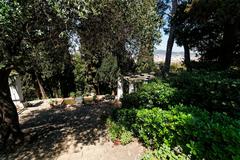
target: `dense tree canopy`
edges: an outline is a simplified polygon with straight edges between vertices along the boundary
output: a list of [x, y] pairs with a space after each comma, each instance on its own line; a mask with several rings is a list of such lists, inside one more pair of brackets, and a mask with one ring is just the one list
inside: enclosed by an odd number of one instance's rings
[[[117, 61], [117, 66], [119, 69], [121, 74], [125, 74], [129, 72], [135, 72], [136, 65], [135, 64], [135, 60], [141, 61], [141, 57], [150, 57], [150, 61], [153, 61], [153, 51], [154, 43], [158, 43], [160, 36], [159, 29], [162, 23], [161, 17], [157, 15], [157, 4], [155, 0], [145, 0], [140, 2], [136, 1], [102, 1], [104, 7], [99, 12], [99, 14], [91, 16], [81, 23], [83, 29], [79, 29], [80, 43], [81, 47], [80, 52], [86, 63], [87, 81], [89, 85], [94, 86], [95, 90], [98, 90], [99, 85], [96, 76], [102, 63], [104, 58], [108, 56], [115, 56]], [[104, 82], [111, 84], [110, 80]], [[149, 56], [143, 56], [145, 55], [151, 55]]]
[[[19, 125], [17, 111], [11, 99], [8, 81], [9, 75], [12, 69], [14, 69], [21, 73], [30, 72], [33, 77], [34, 75], [39, 84], [46, 77], [50, 74], [46, 73], [47, 67], [51, 67], [45, 60], [51, 61], [51, 59], [58, 60], [52, 55], [58, 55], [63, 58], [62, 64], [70, 63], [65, 61], [69, 55], [65, 54], [68, 50], [66, 39], [70, 30], [76, 26], [76, 22], [86, 17], [88, 13], [94, 11], [91, 7], [92, 1], [85, 1], [77, 2], [65, 0], [63, 1], [48, 1], [22, 0], [14, 1], [0, 0], [0, 49], [1, 47], [0, 56], [0, 112], [1, 130], [0, 132], [1, 136], [0, 143], [6, 144], [9, 140], [14, 143], [19, 141], [15, 140], [23, 138], [21, 132]], [[64, 65], [63, 69], [59, 72], [69, 74], [68, 66]], [[63, 80], [62, 83], [62, 90], [68, 90], [69, 88]], [[39, 85], [42, 93], [43, 93], [43, 87]], [[41, 77], [43, 72], [45, 77]], [[62, 79], [66, 81], [63, 77]]]
[[239, 23], [240, 19], [240, 12], [239, 14], [240, 5], [239, 1], [230, 0], [226, 1], [221, 0], [207, 1], [203, 0], [197, 1], [194, 0], [188, 3], [186, 2], [181, 4], [178, 8], [177, 13], [173, 22], [177, 27], [176, 35], [177, 37], [177, 44], [182, 45], [187, 44], [189, 48], [196, 50], [202, 55], [201, 58], [203, 60], [214, 61], [219, 62], [219, 64], [222, 68], [226, 68], [233, 64], [236, 59], [239, 59], [239, 49], [238, 47], [240, 27]]

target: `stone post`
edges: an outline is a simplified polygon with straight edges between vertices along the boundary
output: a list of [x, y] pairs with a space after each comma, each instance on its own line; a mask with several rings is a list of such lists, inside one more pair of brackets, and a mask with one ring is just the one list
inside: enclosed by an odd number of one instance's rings
[[133, 92], [134, 92], [134, 84], [131, 82], [129, 82], [129, 94]]
[[117, 84], [118, 82], [117, 87], [117, 99], [120, 100], [118, 99], [122, 98], [123, 94], [123, 83], [121, 78], [118, 78], [118, 80]]

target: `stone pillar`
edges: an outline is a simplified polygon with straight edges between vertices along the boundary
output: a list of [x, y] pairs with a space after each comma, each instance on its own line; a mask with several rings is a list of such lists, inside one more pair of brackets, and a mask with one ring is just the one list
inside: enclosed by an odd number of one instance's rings
[[21, 81], [19, 77], [17, 75], [14, 80], [15, 81], [10, 83], [13, 85], [10, 86], [11, 96], [13, 101], [21, 101], [19, 102], [23, 101], [23, 95], [21, 85]]
[[129, 94], [133, 92], [134, 92], [134, 84], [131, 82], [129, 82]]
[[117, 87], [117, 99], [120, 100], [118, 99], [122, 98], [123, 94], [123, 86], [122, 79], [120, 78], [118, 78]]
[[19, 77], [17, 77], [16, 82], [17, 89], [19, 96], [20, 101], [23, 101], [24, 100], [23, 96], [22, 87], [21, 81]]

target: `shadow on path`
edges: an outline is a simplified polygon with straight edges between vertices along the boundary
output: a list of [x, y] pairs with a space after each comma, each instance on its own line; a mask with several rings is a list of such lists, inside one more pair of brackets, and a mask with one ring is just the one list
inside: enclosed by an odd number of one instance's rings
[[17, 159], [21, 160], [28, 159], [53, 159], [59, 155], [64, 151], [67, 151], [69, 147], [73, 142], [75, 147], [80, 144], [83, 145], [89, 145], [94, 144], [102, 137], [104, 138], [106, 135], [105, 121], [108, 116], [112, 113], [113, 107], [108, 104], [104, 103], [100, 104], [80, 106], [60, 106], [46, 109], [38, 110], [33, 110], [28, 114], [20, 116], [20, 118], [22, 121], [21, 127], [26, 134], [31, 136], [31, 140], [22, 145], [22, 146], [12, 153], [0, 155], [0, 159]]

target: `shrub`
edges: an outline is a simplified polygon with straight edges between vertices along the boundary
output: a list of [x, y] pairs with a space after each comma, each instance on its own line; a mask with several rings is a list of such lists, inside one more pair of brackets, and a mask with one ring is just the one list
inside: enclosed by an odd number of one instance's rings
[[238, 116], [240, 109], [240, 79], [236, 79], [229, 77], [233, 75], [232, 73], [224, 72], [213, 72], [199, 71], [191, 73], [184, 72], [176, 76], [172, 77], [169, 81], [173, 87], [179, 88], [176, 93], [175, 100], [182, 103], [189, 105], [190, 104], [203, 108], [207, 109], [209, 111], [227, 112], [231, 115]]
[[200, 159], [204, 158], [209, 159], [239, 159], [240, 153], [240, 121], [235, 120], [223, 114], [218, 113], [214, 113], [211, 115], [206, 111], [204, 111], [195, 107], [186, 107], [182, 105], [179, 105], [172, 108], [168, 111], [163, 110], [158, 108], [148, 109], [142, 109], [138, 111], [136, 118], [136, 123], [132, 125], [138, 133], [140, 138], [144, 143], [147, 146], [158, 149], [161, 148], [161, 143], [173, 148], [179, 144], [183, 149], [184, 153], [191, 154], [194, 159]]
[[186, 154], [181, 153], [181, 149], [180, 148], [180, 152], [178, 148], [174, 149], [176, 150], [171, 150], [171, 148], [164, 144], [157, 150], [148, 152], [142, 157], [142, 160], [190, 160], [190, 156], [184, 155]]
[[[190, 154], [192, 159], [240, 159], [240, 120], [227, 116], [230, 115], [238, 116], [240, 112], [240, 84], [239, 73], [233, 72], [217, 72], [195, 71], [191, 73], [183, 72], [166, 80], [171, 84], [160, 82], [156, 82], [145, 85], [137, 92], [124, 97], [123, 107], [129, 109], [121, 109], [117, 111], [114, 117], [116, 122], [123, 125], [129, 130], [133, 131], [135, 135], [139, 137], [147, 147], [159, 150], [150, 154], [153, 159], [162, 159], [161, 155], [163, 150], [168, 150], [161, 148], [163, 144], [171, 148], [179, 146], [183, 149], [183, 153]], [[185, 105], [175, 105], [182, 102]], [[161, 153], [159, 158], [157, 153]], [[169, 153], [172, 150], [168, 149]]]
[[76, 97], [76, 93], [74, 92], [70, 92], [70, 97], [76, 98], [74, 97]]
[[133, 137], [132, 136], [132, 132], [124, 130], [121, 135], [120, 138], [121, 144], [125, 145], [131, 142]]
[[184, 65], [180, 62], [173, 62], [170, 67], [170, 71], [172, 72], [176, 72], [180, 70], [184, 70], [185, 69]]
[[124, 108], [138, 108], [140, 105], [139, 100], [140, 102], [140, 99], [137, 92], [132, 92], [134, 93], [128, 94], [123, 95], [123, 98], [121, 100], [123, 109]]
[[123, 125], [116, 123], [110, 119], [107, 119], [108, 134], [111, 140], [111, 141], [120, 140], [121, 142], [121, 144], [125, 145], [131, 142], [133, 137], [131, 132], [127, 130], [126, 129]]
[[118, 109], [120, 110], [115, 110], [114, 114], [113, 112], [113, 117], [114, 121], [118, 123], [123, 125], [124, 126], [129, 130], [130, 130], [134, 129], [132, 128], [132, 124], [134, 124], [136, 120], [137, 109]]
[[147, 108], [158, 107], [166, 109], [170, 105], [174, 105], [180, 103], [188, 105], [193, 105], [197, 107], [203, 108], [211, 112], [217, 111], [218, 112], [225, 112], [230, 115], [236, 117], [240, 117], [240, 74], [233, 71], [217, 72], [198, 71], [190, 72], [183, 72], [170, 77], [165, 83], [160, 81], [150, 83], [142, 86], [139, 91], [129, 94], [125, 95], [122, 100], [123, 108]]
[[111, 140], [111, 141], [115, 141], [119, 136], [120, 133], [122, 129], [122, 126], [118, 125], [115, 123], [110, 120], [112, 119], [107, 119], [108, 134]]
[[146, 108], [150, 108], [159, 106], [160, 107], [165, 107], [174, 102], [174, 95], [176, 90], [173, 88], [168, 85], [170, 84], [159, 82], [154, 82], [147, 84], [143, 85], [143, 86], [138, 92], [129, 94], [124, 96], [122, 100], [123, 107], [126, 108], [142, 108], [140, 107]]

